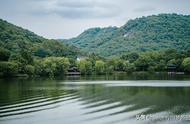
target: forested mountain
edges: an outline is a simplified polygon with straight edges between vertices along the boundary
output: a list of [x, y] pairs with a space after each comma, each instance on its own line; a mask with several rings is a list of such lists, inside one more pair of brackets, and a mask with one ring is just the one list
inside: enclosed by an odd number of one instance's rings
[[[175, 66], [177, 71], [181, 71], [190, 72], [190, 16], [171, 14], [160, 14], [162, 15], [144, 17], [131, 20], [125, 25], [119, 28], [115, 27], [101, 28], [94, 28], [87, 30], [77, 37], [69, 40], [64, 40], [65, 44], [56, 40], [52, 40], [46, 39], [20, 27], [14, 25], [0, 19], [0, 77], [25, 75], [32, 76], [51, 76], [49, 77], [59, 76], [67, 74], [68, 69], [76, 68], [84, 75], [95, 74], [108, 74], [117, 71], [121, 71], [130, 73], [136, 71], [166, 71], [168, 65]], [[79, 55], [83, 55], [79, 61], [75, 58]], [[83, 53], [78, 47], [70, 45], [76, 45], [83, 49]]]
[[173, 48], [179, 50], [185, 50], [190, 47], [190, 15], [165, 14], [158, 14], [160, 15], [155, 15], [144, 17], [138, 18], [133, 20], [129, 20], [124, 26], [117, 28], [118, 27], [99, 28], [95, 28], [89, 29], [85, 31], [77, 37], [67, 40], [61, 40], [68, 44], [76, 45], [83, 49], [83, 51], [89, 51], [105, 57], [107, 56], [118, 55], [125, 52], [135, 52], [133, 51], [141, 52], [158, 50], [163, 49]]
[[9, 23], [8, 22], [1, 19], [0, 20], [0, 49], [8, 50], [9, 51], [15, 54], [17, 54], [21, 49], [25, 49], [34, 56], [42, 57], [55, 56], [76, 56], [78, 51], [78, 47], [77, 49], [76, 47], [63, 44], [55, 40], [49, 40], [37, 35], [32, 32], [22, 28]]
[[9, 76], [7, 77], [23, 75], [27, 76], [27, 75], [31, 76], [35, 75], [40, 76], [49, 76], [53, 77], [55, 75], [62, 75], [66, 73], [68, 68], [73, 64], [75, 60], [79, 53], [79, 49], [76, 47], [68, 45], [66, 45], [55, 40], [52, 40], [46, 39], [35, 34], [34, 33], [17, 26], [16, 26], [5, 21], [0, 19], [0, 77]]

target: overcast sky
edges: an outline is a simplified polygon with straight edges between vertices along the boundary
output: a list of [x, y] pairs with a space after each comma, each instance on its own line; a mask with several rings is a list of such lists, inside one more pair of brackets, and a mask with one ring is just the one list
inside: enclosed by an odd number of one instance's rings
[[70, 38], [76, 36], [85, 30], [92, 27], [96, 27], [119, 26], [124, 25], [129, 19], [133, 19], [137, 17], [145, 16], [154, 14], [165, 13], [169, 13], [190, 14], [190, 0], [0, 0], [0, 18], [1, 18], [19, 26], [23, 27], [32, 31], [39, 35], [43, 36], [47, 38]]

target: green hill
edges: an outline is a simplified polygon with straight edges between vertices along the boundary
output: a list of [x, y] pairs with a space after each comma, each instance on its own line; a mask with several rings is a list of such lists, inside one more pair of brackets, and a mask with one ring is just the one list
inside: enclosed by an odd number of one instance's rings
[[[188, 50], [190, 47], [190, 16], [171, 14], [160, 14], [162, 15], [143, 17], [128, 21], [128, 23], [121, 27], [94, 28], [87, 30], [77, 37], [69, 40], [62, 40], [66, 43], [59, 42], [58, 40], [50, 40], [39, 36], [27, 30], [9, 23], [0, 19], [0, 77], [23, 76], [50, 76], [48, 77], [61, 76], [67, 74], [68, 69], [76, 68], [83, 74], [107, 74], [116, 71], [134, 72], [135, 71], [166, 71], [168, 65], [174, 65], [178, 71], [183, 71], [190, 72], [190, 50]], [[76, 61], [76, 56], [81, 55], [80, 61]], [[78, 50], [78, 46], [82, 48], [82, 52]], [[104, 57], [113, 56], [110, 58], [104, 58]], [[90, 53], [97, 53], [95, 54], [88, 54]]]
[[70, 44], [78, 46], [83, 49], [84, 52], [93, 52], [99, 55], [104, 56], [120, 55], [121, 53], [134, 51], [141, 52], [158, 50], [163, 49], [173, 48], [179, 50], [185, 50], [190, 47], [190, 15], [165, 14], [161, 14], [157, 15], [153, 15], [151, 16], [138, 18], [133, 20], [129, 20], [124, 26], [117, 28], [118, 27], [99, 28], [95, 28], [89, 29], [85, 31], [77, 37], [67, 40], [61, 40], [67, 44]]
[[22, 49], [26, 49], [27, 51], [32, 53], [33, 56], [43, 57], [54, 56], [76, 56], [79, 49], [73, 46], [63, 44], [55, 40], [49, 40], [37, 35], [32, 32], [17, 26], [16, 26], [1, 19], [0, 20], [0, 49], [4, 49], [16, 54], [17, 53]]
[[37, 35], [32, 32], [22, 28], [9, 23], [5, 21], [0, 19], [0, 79], [1, 77], [24, 76], [46, 76], [53, 77], [56, 75], [63, 75], [67, 73], [68, 68], [74, 64], [76, 58], [79, 53], [79, 49], [78, 48], [74, 46], [66, 45], [57, 41], [58, 40], [52, 40], [46, 39]]

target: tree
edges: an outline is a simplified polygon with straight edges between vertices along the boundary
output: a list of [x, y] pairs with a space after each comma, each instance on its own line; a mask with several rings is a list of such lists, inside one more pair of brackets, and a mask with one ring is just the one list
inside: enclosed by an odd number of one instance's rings
[[55, 77], [53, 76], [65, 74], [68, 69], [70, 64], [68, 59], [63, 57], [47, 57], [43, 59], [39, 59], [34, 61], [35, 69], [35, 73], [39, 75], [46, 76]]
[[25, 58], [26, 63], [24, 64], [33, 64], [33, 58], [32, 54], [29, 50], [23, 49], [20, 50], [20, 55], [21, 55], [24, 60]]
[[167, 64], [170, 65], [177, 65], [177, 63], [175, 59], [172, 59], [168, 61]]
[[0, 61], [8, 61], [8, 60], [10, 56], [10, 51], [6, 49], [2, 48], [0, 48]]
[[117, 66], [117, 62], [118, 58], [113, 57], [111, 58], [106, 61], [106, 64], [107, 68], [110, 67], [114, 69], [112, 70], [116, 70]]
[[175, 58], [177, 54], [177, 50], [175, 49], [168, 49], [164, 51], [164, 55], [163, 56], [166, 61], [168, 61], [174, 59], [175, 59]]
[[9, 59], [9, 61], [12, 61], [21, 63], [25, 65], [27, 62], [21, 55], [16, 53], [12, 53]]
[[164, 60], [160, 60], [159, 63], [158, 62], [155, 66], [155, 71], [164, 71], [166, 68], [166, 62]]
[[125, 69], [125, 64], [123, 60], [119, 59], [118, 58], [116, 65], [116, 70], [119, 71], [124, 71]]
[[182, 63], [182, 67], [183, 66], [185, 71], [190, 72], [190, 57], [186, 58], [185, 58]]
[[46, 57], [48, 54], [49, 53], [42, 48], [37, 49], [34, 53], [34, 55], [42, 58]]
[[42, 76], [46, 75], [42, 72], [44, 72], [43, 62], [42, 64], [43, 60], [44, 59], [34, 59], [34, 60], [35, 74], [38, 75]]
[[138, 59], [139, 58], [139, 54], [135, 52], [131, 52], [133, 53], [128, 53], [121, 56], [121, 59], [127, 60], [131, 63], [132, 63]]
[[102, 74], [106, 73], [105, 70], [105, 64], [102, 60], [98, 60], [97, 62], [96, 60], [95, 66], [95, 70], [96, 74]]
[[110, 65], [106, 63], [105, 68], [105, 72], [108, 74], [112, 74], [114, 71], [114, 66], [112, 65]]
[[144, 55], [140, 55], [140, 57], [135, 61], [135, 65], [138, 69], [139, 67], [139, 70], [145, 71], [149, 69], [148, 68], [151, 64], [152, 62], [152, 58], [151, 60], [150, 56]]
[[125, 61], [124, 64], [124, 71], [127, 72], [131, 72], [135, 71], [135, 65], [134, 64], [129, 62], [130, 61]]
[[29, 75], [34, 75], [35, 74], [35, 70], [34, 66], [30, 65], [26, 65], [25, 68], [25, 73]]
[[52, 61], [57, 64], [56, 65], [55, 75], [65, 74], [67, 71], [70, 65], [69, 59], [64, 57], [54, 57], [53, 56]]
[[19, 73], [25, 73], [25, 72], [24, 69], [25, 71], [25, 67], [27, 64], [27, 60], [24, 59], [21, 55], [16, 53], [17, 54], [13, 53], [12, 53], [9, 59], [10, 62], [13, 62], [18, 64], [19, 68]]
[[52, 58], [45, 58], [42, 62], [43, 73], [46, 75], [50, 76], [48, 77], [53, 77], [56, 70], [56, 63], [55, 63], [50, 59]]
[[79, 69], [82, 75], [83, 74], [92, 74], [93, 68], [92, 63], [91, 62], [86, 60], [87, 59], [83, 59], [79, 61], [77, 61], [77, 66]]
[[18, 74], [18, 69], [19, 71], [18, 64], [17, 63], [11, 62], [0, 62], [0, 73], [4, 76], [12, 76]]

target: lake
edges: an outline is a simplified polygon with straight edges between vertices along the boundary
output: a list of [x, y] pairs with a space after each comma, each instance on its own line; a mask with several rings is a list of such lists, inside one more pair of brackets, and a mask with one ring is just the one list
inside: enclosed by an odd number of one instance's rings
[[150, 74], [152, 73], [140, 73], [129, 75], [120, 73], [115, 75], [103, 76], [70, 77], [51, 79], [44, 78], [26, 79], [22, 78], [8, 79], [0, 79], [0, 124], [145, 124], [150, 123], [166, 124], [171, 123], [182, 124], [186, 124], [190, 123], [190, 76], [184, 75]]

